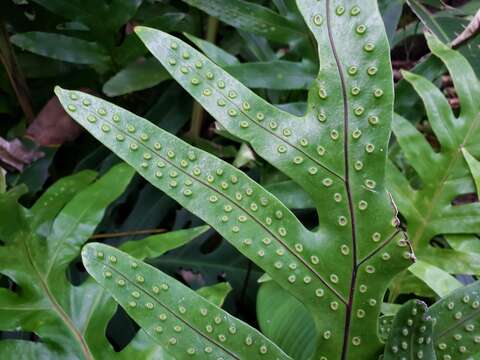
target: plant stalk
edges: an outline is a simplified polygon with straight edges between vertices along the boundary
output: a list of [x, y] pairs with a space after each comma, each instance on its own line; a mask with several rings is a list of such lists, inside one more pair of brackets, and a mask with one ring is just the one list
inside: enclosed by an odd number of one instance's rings
[[[186, 137], [192, 139], [199, 139], [201, 132], [205, 113], [202, 106], [196, 102], [194, 102], [192, 113], [192, 119], [191, 123], [190, 128], [186, 134]], [[207, 31], [206, 32], [205, 39], [211, 43], [215, 43], [219, 25], [219, 20], [211, 15], [208, 19]]]
[[28, 122], [31, 123], [35, 117], [31, 101], [30, 92], [23, 74], [19, 66], [10, 43], [4, 20], [0, 18], [0, 61], [3, 65], [24, 114]]

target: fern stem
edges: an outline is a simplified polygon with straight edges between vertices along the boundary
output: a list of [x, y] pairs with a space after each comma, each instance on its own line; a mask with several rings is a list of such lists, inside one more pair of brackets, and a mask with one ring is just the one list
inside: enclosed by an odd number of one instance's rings
[[[203, 125], [204, 115], [205, 114], [202, 106], [196, 102], [194, 102], [192, 113], [192, 119], [191, 123], [190, 128], [186, 134], [186, 137], [192, 139], [196, 139], [200, 137], [201, 131]], [[215, 43], [219, 25], [219, 20], [211, 15], [208, 19], [207, 31], [205, 36], [206, 40], [212, 43]]]

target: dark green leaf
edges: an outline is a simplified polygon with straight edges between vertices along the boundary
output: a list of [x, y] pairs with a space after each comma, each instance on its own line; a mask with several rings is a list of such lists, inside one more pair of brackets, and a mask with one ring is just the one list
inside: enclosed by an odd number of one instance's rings
[[480, 300], [479, 281], [468, 286], [460, 288], [433, 305], [428, 309], [427, 314], [432, 317], [435, 322], [433, 338], [438, 359], [448, 359], [457, 360], [475, 359], [480, 352], [480, 338], [476, 330], [480, 325], [480, 319], [479, 315], [480, 307]]
[[58, 34], [39, 32], [30, 32], [13, 35], [10, 39], [12, 43], [24, 50], [32, 52], [36, 54], [62, 61], [80, 64], [101, 65], [108, 64], [109, 58], [108, 54], [101, 46], [96, 43], [83, 40], [76, 38]]
[[103, 91], [107, 96], [111, 97], [123, 95], [133, 92], [150, 88], [170, 78], [169, 74], [165, 70], [153, 57], [145, 60], [132, 64], [121, 70], [106, 82], [103, 87]]
[[297, 41], [305, 36], [304, 30], [286, 18], [281, 16], [267, 8], [254, 3], [248, 2], [241, 0], [182, 0], [190, 5], [194, 6], [212, 16], [217, 17], [222, 21], [232, 26], [261, 35], [271, 40], [283, 43], [286, 41]]

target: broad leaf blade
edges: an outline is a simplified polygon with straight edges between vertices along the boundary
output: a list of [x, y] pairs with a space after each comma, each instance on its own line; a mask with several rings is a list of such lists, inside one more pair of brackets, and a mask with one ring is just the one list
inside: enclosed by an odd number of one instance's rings
[[[388, 44], [376, 3], [372, 0], [363, 2], [361, 7], [352, 3], [336, 7], [330, 2], [309, 2], [302, 0], [296, 2], [320, 45], [321, 70], [311, 89], [307, 115], [300, 118], [281, 111], [267, 103], [184, 42], [162, 32], [146, 28], [136, 28], [141, 38], [177, 81], [183, 86], [232, 134], [250, 143], [259, 154], [303, 187], [318, 207], [321, 227], [315, 232], [307, 232], [281, 203], [246, 177], [224, 163], [177, 140], [136, 116], [107, 103], [80, 93], [57, 90], [59, 97], [72, 116], [105, 144], [130, 163], [147, 179], [209, 223], [240, 250], [267, 271], [271, 277], [305, 304], [311, 311], [320, 334], [315, 357], [372, 358], [383, 350], [376, 331], [381, 304], [387, 285], [396, 273], [406, 268], [412, 262], [412, 254], [394, 216], [392, 203], [384, 186], [385, 155], [390, 133], [393, 102], [393, 85]], [[233, 173], [238, 184], [250, 187], [257, 196], [252, 207], [251, 200], [244, 201], [248, 190], [224, 179]], [[262, 197], [269, 201], [264, 210], [257, 205]], [[238, 221], [232, 222], [231, 208], [241, 210], [234, 215]], [[163, 168], [155, 168], [158, 160]], [[80, 105], [86, 99], [89, 106]]]
[[204, 11], [210, 15], [218, 18], [222, 21], [232, 26], [264, 36], [268, 39], [282, 43], [286, 41], [297, 41], [306, 35], [295, 23], [265, 7], [261, 6], [257, 4], [241, 0], [183, 0], [183, 1]]
[[24, 50], [30, 51], [36, 54], [62, 61], [81, 64], [106, 65], [109, 60], [108, 54], [105, 49], [96, 43], [63, 35], [51, 33], [35, 32], [16, 34], [11, 37], [11, 42]]
[[[313, 307], [325, 296], [333, 301], [345, 301], [335, 286], [328, 281], [323, 274], [329, 273], [324, 264], [319, 261], [314, 248], [314, 234], [307, 231], [293, 214], [273, 196], [243, 173], [227, 163], [205, 152], [191, 146], [145, 120], [112, 104], [87, 94], [57, 88], [56, 93], [63, 105], [70, 110], [71, 116], [119, 156], [133, 166], [146, 179], [212, 226], [241, 252], [252, 259], [260, 266], [271, 274], [274, 279], [308, 304]], [[304, 287], [301, 283], [308, 283], [309, 287]]]
[[[16, 330], [31, 331], [38, 335], [47, 348], [56, 353], [56, 359], [79, 357], [92, 360], [95, 355], [110, 356], [113, 350], [107, 339], [103, 337], [88, 338], [87, 330], [91, 319], [88, 311], [80, 311], [92, 303], [98, 305], [106, 303], [104, 297], [102, 301], [97, 297], [99, 288], [86, 285], [75, 289], [66, 277], [67, 268], [72, 259], [78, 256], [81, 247], [101, 220], [106, 207], [122, 193], [134, 172], [122, 163], [109, 171], [99, 180], [81, 190], [69, 201], [72, 194], [67, 191], [52, 201], [53, 207], [58, 211], [58, 203], [68, 202], [55, 218], [53, 229], [46, 241], [39, 236], [37, 229], [38, 217], [30, 215], [39, 213], [37, 206], [31, 211], [22, 207], [17, 201], [22, 193], [19, 189], [0, 195], [0, 234], [5, 242], [5, 246], [0, 246], [0, 273], [7, 275], [19, 286], [15, 291], [0, 289], [0, 329], [10, 331]], [[86, 174], [89, 181], [90, 172], [85, 172], [69, 180], [81, 180]], [[70, 181], [64, 181], [53, 185], [53, 189], [61, 192], [61, 185]], [[63, 254], [60, 258], [56, 256], [48, 256], [49, 250], [55, 250], [49, 254]], [[111, 301], [109, 307], [112, 315], [114, 310], [114, 305]], [[60, 222], [65, 226], [63, 233], [58, 227]], [[50, 222], [53, 214], [49, 213]], [[56, 191], [49, 191], [51, 195]]]
[[[136, 27], [136, 32], [147, 47], [169, 72], [213, 117], [217, 119], [228, 132], [250, 143], [256, 152], [309, 191], [311, 196], [319, 197], [316, 185], [319, 177], [328, 177], [337, 180], [340, 176], [335, 167], [327, 168], [319, 152], [326, 157], [324, 148], [313, 145], [316, 140], [314, 136], [318, 126], [303, 123], [300, 119], [269, 104], [202, 54], [177, 38], [158, 30], [142, 27]], [[303, 134], [306, 125], [310, 133]]]
[[[480, 119], [480, 104], [475, 99], [480, 96], [480, 84], [472, 68], [461, 54], [443, 44], [432, 35], [427, 35], [427, 42], [434, 56], [445, 64], [452, 78], [461, 103], [460, 116], [455, 115], [446, 98], [436, 86], [426, 78], [412, 73], [404, 72], [405, 79], [417, 92], [423, 102], [430, 125], [436, 138], [440, 144], [439, 149], [434, 149], [421, 132], [400, 116], [395, 116], [393, 130], [408, 162], [417, 172], [421, 184], [417, 186], [411, 185], [404, 175], [391, 165], [388, 174], [394, 196], [399, 199], [399, 209], [406, 220], [411, 241], [418, 257], [448, 272], [456, 274], [467, 273], [476, 273], [476, 261], [472, 261], [478, 255], [461, 252], [454, 253], [448, 249], [436, 249], [431, 247], [429, 242], [434, 236], [454, 234], [476, 234], [480, 232], [479, 203], [455, 204], [458, 196], [475, 192], [475, 183], [467, 163], [461, 153], [466, 151], [474, 157], [480, 157], [478, 142]], [[431, 277], [430, 285], [438, 289], [442, 289], [441, 278]], [[423, 156], [418, 156], [418, 148]], [[435, 279], [440, 282], [435, 285]], [[399, 294], [392, 294], [393, 298]]]
[[306, 307], [298, 300], [283, 289], [272, 280], [262, 284], [258, 292], [256, 308], [258, 321], [263, 334], [271, 339], [293, 358], [297, 360], [306, 360], [311, 358], [315, 350], [315, 339], [317, 335], [314, 322], [311, 315]]
[[73, 196], [83, 189], [95, 179], [96, 173], [92, 171], [83, 171], [71, 176], [65, 177], [59, 180], [47, 189], [31, 208], [32, 216], [32, 228], [36, 230], [38, 234], [45, 236], [49, 235], [51, 224], [58, 213]]
[[392, 328], [389, 332], [389, 339], [386, 345], [384, 360], [398, 360], [402, 359], [409, 360], [423, 359], [428, 360], [436, 360], [432, 337], [434, 323], [431, 317], [426, 314], [427, 308], [426, 304], [417, 300], [411, 300], [405, 303], [395, 317]]
[[154, 59], [150, 58], [140, 62], [132, 64], [121, 70], [106, 82], [103, 87], [103, 91], [107, 96], [112, 97], [128, 94], [129, 93], [146, 89], [153, 87], [165, 80], [169, 79], [169, 75]]
[[279, 348], [255, 330], [204, 299], [193, 291], [151, 266], [141, 262], [111, 247], [100, 244], [89, 244], [82, 251], [83, 262], [91, 275], [110, 292], [113, 296], [152, 338], [173, 355], [181, 358], [190, 355], [200, 354], [209, 358], [242, 359], [251, 359], [261, 355], [266, 359], [289, 359]]
[[409, 266], [409, 271], [425, 283], [437, 294], [441, 297], [445, 296], [450, 293], [454, 290], [462, 287], [462, 283], [461, 283], [451, 275], [435, 266], [423, 261], [418, 261], [410, 267]]
[[433, 338], [435, 343], [435, 350], [439, 359], [451, 359], [460, 360], [476, 358], [480, 352], [480, 338], [478, 335], [477, 330], [480, 325], [480, 281], [473, 284], [460, 288], [433, 305], [428, 309], [427, 314], [433, 318], [435, 322]]

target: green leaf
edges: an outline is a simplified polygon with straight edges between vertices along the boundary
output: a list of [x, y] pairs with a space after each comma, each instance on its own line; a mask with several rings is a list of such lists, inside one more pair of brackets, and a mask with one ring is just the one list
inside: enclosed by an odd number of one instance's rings
[[213, 227], [228, 241], [267, 272], [270, 277], [304, 304], [311, 314], [319, 334], [314, 357], [353, 359], [377, 357], [383, 350], [378, 338], [377, 327], [381, 304], [388, 284], [396, 274], [410, 265], [413, 256], [395, 217], [394, 207], [385, 187], [385, 155], [389, 139], [393, 104], [393, 84], [388, 43], [376, 2], [371, 0], [345, 7], [300, 0], [297, 4], [319, 45], [321, 69], [310, 90], [307, 114], [302, 117], [291, 115], [266, 102], [189, 45], [160, 31], [143, 27], [135, 28], [142, 40], [176, 80], [232, 135], [248, 143], [256, 152], [303, 188], [318, 209], [320, 227], [314, 231], [307, 230], [281, 202], [243, 173], [224, 162], [183, 142], [145, 120], [108, 102], [79, 92], [56, 89], [57, 96], [72, 117], [149, 181]]
[[[0, 247], [0, 273], [9, 276], [21, 289], [14, 292], [6, 289], [0, 289], [0, 330], [31, 331], [40, 337], [41, 343], [10, 341], [0, 341], [1, 355], [12, 353], [24, 346], [23, 354], [32, 354], [31, 358], [79, 359], [108, 358], [130, 359], [134, 355], [146, 359], [171, 359], [141, 331], [121, 352], [116, 353], [105, 336], [98, 336], [106, 333], [107, 326], [116, 311], [116, 303], [92, 278], [75, 287], [65, 278], [70, 261], [80, 255], [80, 247], [89, 237], [102, 218], [106, 207], [122, 193], [133, 175], [133, 170], [124, 163], [113, 168], [97, 181], [92, 183], [95, 174], [88, 170], [60, 180], [49, 188], [29, 210], [16, 203], [26, 189], [16, 188], [0, 196], [0, 236], [6, 245]], [[125, 243], [123, 247], [134, 254], [138, 259], [156, 258], [165, 252], [179, 246], [205, 232], [209, 227], [204, 226], [148, 237], [144, 239]]]
[[82, 251], [82, 259], [87, 270], [101, 285], [106, 288], [134, 320], [159, 344], [168, 352], [178, 358], [199, 354], [210, 357], [222, 357], [226, 359], [254, 358], [263, 354], [265, 359], [290, 359], [282, 351], [256, 330], [225, 312], [182, 284], [151, 266], [137, 260], [118, 250], [102, 244], [88, 244]]
[[257, 4], [240, 0], [182, 0], [192, 6], [196, 7], [210, 15], [218, 18], [222, 21], [234, 27], [261, 35], [271, 40], [283, 43], [286, 41], [297, 41], [305, 36], [303, 29], [298, 27], [295, 23], [265, 7], [261, 6]]
[[252, 62], [225, 67], [226, 71], [249, 88], [260, 88], [280, 90], [308, 89], [315, 78], [315, 71], [310, 64], [304, 63], [276, 60], [277, 61], [257, 62]]
[[438, 359], [454, 359], [456, 360], [475, 359], [480, 352], [480, 339], [476, 330], [480, 325], [479, 308], [480, 310], [480, 290], [479, 292], [480, 281], [473, 284], [460, 288], [436, 303], [428, 309], [427, 313], [435, 322], [433, 338], [435, 345], [435, 349]]
[[[43, 351], [48, 348], [54, 358], [78, 358], [93, 359], [94, 354], [111, 354], [113, 350], [106, 337], [98, 337], [98, 333], [93, 337], [89, 325], [96, 320], [87, 310], [91, 304], [104, 304], [105, 299], [98, 292], [99, 287], [93, 283], [88, 283], [76, 288], [66, 279], [66, 271], [71, 261], [78, 256], [81, 246], [90, 236], [102, 218], [106, 207], [122, 193], [133, 175], [132, 169], [122, 164], [114, 168], [91, 185], [84, 187], [91, 179], [92, 172], [85, 172], [57, 182], [48, 192], [51, 197], [52, 209], [56, 209], [57, 215], [53, 210], [45, 212], [48, 216], [40, 217], [46, 221], [39, 221], [39, 207], [44, 203], [36, 203], [32, 209], [25, 209], [16, 202], [21, 193], [20, 189], [12, 190], [5, 194], [0, 195], [0, 233], [5, 245], [0, 247], [0, 273], [9, 276], [20, 288], [15, 292], [2, 288], [0, 292], [0, 329], [8, 331], [18, 330], [35, 332], [46, 346], [39, 350], [32, 345], [32, 351]], [[51, 231], [36, 231], [42, 228], [46, 222], [51, 222], [55, 216]], [[74, 195], [71, 190], [62, 190], [62, 186], [71, 184], [78, 192]], [[115, 308], [110, 301], [111, 314], [105, 313], [109, 320]], [[52, 196], [57, 192], [61, 192], [56, 197]]]
[[480, 254], [480, 243], [479, 238], [475, 235], [447, 235], [446, 239], [448, 243], [453, 249], [461, 252], [465, 252], [473, 254]]
[[379, 318], [379, 322], [378, 333], [379, 338], [385, 343], [388, 341], [391, 331], [393, 324], [394, 319], [394, 315], [384, 315]]
[[201, 288], [197, 290], [197, 294], [201, 295], [205, 299], [218, 307], [222, 307], [225, 299], [228, 295], [232, 289], [232, 288], [228, 282], [223, 282], [210, 286], [206, 286]]
[[459, 288], [463, 285], [452, 276], [447, 273], [439, 268], [428, 263], [423, 261], [417, 261], [416, 263], [409, 267], [409, 271], [424, 282], [437, 294], [442, 297], [448, 294], [454, 290]]
[[423, 359], [428, 360], [436, 360], [432, 338], [434, 321], [427, 313], [427, 307], [425, 303], [417, 300], [411, 300], [404, 304], [395, 317], [386, 346], [384, 357], [385, 360], [398, 360], [402, 359], [409, 360]]
[[29, 341], [21, 340], [4, 340], [0, 342], [0, 352], [5, 359], [19, 359], [23, 360], [35, 359], [46, 360], [52, 357], [52, 353], [45, 344], [38, 342]]
[[[116, 63], [123, 66], [127, 65], [138, 59], [140, 57], [148, 53], [146, 48], [136, 35], [132, 33], [127, 36], [121, 45], [113, 49], [113, 56]], [[158, 16], [154, 17], [145, 21], [145, 25], [160, 29], [164, 31], [179, 31], [183, 28], [181, 23], [188, 19], [187, 14], [179, 12], [168, 12]]]
[[128, 94], [133, 92], [150, 88], [170, 78], [169, 74], [165, 70], [153, 57], [139, 62], [134, 63], [121, 70], [106, 82], [103, 87], [103, 91], [107, 96], [112, 97]]
[[444, 32], [443, 28], [439, 25], [436, 19], [419, 0], [406, 0], [406, 2], [417, 16], [421, 20], [425, 27], [427, 27], [431, 32], [437, 36], [439, 40], [445, 43], [449, 43], [452, 39], [450, 39], [448, 35]]
[[94, 171], [90, 171], [86, 170], [70, 176], [62, 178], [47, 189], [38, 199], [33, 205], [30, 210], [32, 214], [31, 225], [32, 229], [38, 233], [38, 234], [46, 237], [50, 234], [51, 226], [53, 221], [65, 204], [71, 200], [73, 196], [93, 182], [97, 175]]
[[240, 61], [234, 56], [230, 54], [221, 48], [210, 42], [196, 37], [193, 35], [186, 33], [183, 34], [202, 51], [206, 55], [214, 62], [219, 66], [223, 67], [240, 64]]
[[111, 33], [117, 31], [119, 27], [123, 25], [134, 15], [143, 0], [114, 0], [107, 2], [99, 2], [95, 0], [32, 0], [35, 2], [56, 14], [62, 17], [81, 22], [89, 27], [93, 30], [100, 31], [102, 30]]
[[282, 181], [284, 182], [272, 183], [265, 188], [282, 201], [288, 208], [293, 209], [303, 209], [314, 208], [315, 204], [311, 200], [306, 192], [298, 186], [298, 185], [291, 181]]
[[136, 258], [141, 259], [154, 258], [160, 256], [169, 251], [185, 244], [209, 230], [209, 226], [203, 226], [195, 228], [156, 235], [153, 235], [141, 240], [142, 246], [138, 246], [139, 241], [134, 240], [124, 243], [120, 246], [120, 250]]
[[262, 333], [277, 344], [289, 355], [294, 359], [299, 360], [305, 360], [310, 359], [315, 350], [315, 342], [313, 341], [317, 336], [314, 322], [307, 308], [298, 300], [283, 289], [273, 281], [269, 281], [262, 284], [258, 293], [256, 310], [259, 324]]
[[467, 149], [463, 148], [461, 148], [464, 158], [468, 165], [473, 178], [475, 183], [476, 190], [478, 195], [480, 195], [480, 162], [476, 159], [469, 153]]
[[[447, 100], [438, 88], [424, 77], [416, 74], [404, 72], [405, 78], [422, 98], [428, 119], [434, 134], [439, 143], [440, 149], [434, 149], [421, 133], [407, 120], [400, 116], [394, 117], [393, 130], [404, 155], [409, 164], [414, 169], [420, 180], [420, 184], [413, 186], [393, 164], [389, 165], [388, 179], [394, 198], [398, 200], [399, 210], [406, 220], [410, 240], [418, 258], [436, 265], [446, 271], [452, 271], [455, 275], [465, 270], [469, 273], [476, 273], [476, 262], [463, 266], [459, 256], [465, 259], [468, 254], [449, 254], [448, 250], [434, 250], [429, 242], [434, 236], [454, 234], [476, 234], [480, 232], [479, 203], [471, 203], [459, 205], [452, 205], [458, 196], [476, 191], [475, 185], [469, 168], [462, 155], [462, 148], [476, 158], [480, 155], [480, 148], [478, 142], [480, 119], [480, 102], [473, 100], [480, 96], [480, 84], [472, 68], [461, 54], [440, 43], [435, 37], [428, 35], [427, 40], [432, 53], [445, 64], [452, 78], [459, 97], [461, 108], [459, 117], [454, 114]], [[439, 256], [429, 256], [435, 252]]]
[[395, 33], [403, 11], [404, 0], [396, 0], [392, 1], [388, 0], [379, 0], [379, 5], [380, 11], [385, 24], [386, 30], [390, 44], [392, 45], [392, 41], [395, 35]]
[[10, 39], [12, 43], [24, 50], [32, 52], [39, 55], [67, 62], [80, 64], [99, 65], [106, 65], [109, 61], [109, 57], [105, 49], [96, 43], [83, 40], [76, 38], [58, 34], [41, 32], [29, 32], [13, 35]]

